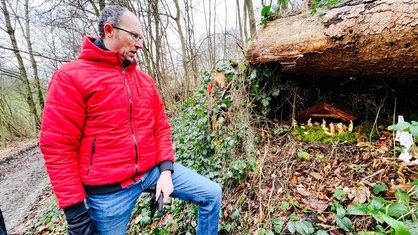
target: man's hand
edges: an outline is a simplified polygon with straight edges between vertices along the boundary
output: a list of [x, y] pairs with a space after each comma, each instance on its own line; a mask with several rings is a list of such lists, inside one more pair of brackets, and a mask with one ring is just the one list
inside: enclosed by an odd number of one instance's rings
[[163, 193], [161, 192], [159, 197], [157, 200], [156, 195], [156, 187], [154, 186], [147, 189], [146, 192], [150, 192], [150, 210], [151, 214], [150, 217], [153, 218], [156, 210], [158, 209], [158, 213], [157, 216], [160, 217], [163, 215]]
[[159, 180], [157, 181], [156, 194], [156, 198], [158, 199], [160, 195], [161, 192], [163, 192], [163, 203], [167, 203], [169, 197], [173, 191], [174, 190], [172, 180], [171, 171], [167, 170], [162, 172], [161, 172]]
[[97, 235], [99, 234], [92, 219], [91, 219], [89, 214], [87, 211], [74, 218], [67, 220], [68, 224], [68, 235]]
[[97, 235], [99, 234], [93, 220], [91, 218], [89, 212], [85, 206], [84, 201], [80, 202], [65, 208], [64, 209], [65, 216], [68, 224], [68, 235]]

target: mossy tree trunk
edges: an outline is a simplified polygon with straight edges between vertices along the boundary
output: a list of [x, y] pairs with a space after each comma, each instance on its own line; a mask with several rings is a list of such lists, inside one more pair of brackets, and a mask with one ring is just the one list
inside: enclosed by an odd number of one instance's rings
[[321, 76], [350, 77], [378, 77], [401, 78], [417, 78], [418, 72], [418, 0], [354, 0], [325, 10], [325, 15], [313, 14], [309, 12], [277, 19], [269, 23], [259, 31], [247, 51], [246, 57], [249, 62], [255, 64], [274, 62], [280, 63], [283, 73]]

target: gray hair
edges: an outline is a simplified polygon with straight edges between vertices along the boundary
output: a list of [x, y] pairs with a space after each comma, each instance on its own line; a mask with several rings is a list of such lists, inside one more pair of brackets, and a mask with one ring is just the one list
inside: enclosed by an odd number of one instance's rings
[[105, 36], [104, 29], [104, 25], [108, 23], [112, 25], [113, 26], [115, 26], [120, 22], [122, 14], [129, 10], [128, 9], [124, 7], [116, 5], [112, 5], [104, 8], [101, 13], [98, 20], [98, 26], [99, 34], [102, 38], [103, 37]]

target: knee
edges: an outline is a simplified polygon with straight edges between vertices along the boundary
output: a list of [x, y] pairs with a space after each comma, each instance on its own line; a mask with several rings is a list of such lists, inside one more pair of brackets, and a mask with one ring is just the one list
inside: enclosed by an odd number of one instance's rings
[[220, 184], [213, 182], [211, 185], [210, 190], [210, 194], [215, 202], [220, 203], [222, 199], [222, 188]]

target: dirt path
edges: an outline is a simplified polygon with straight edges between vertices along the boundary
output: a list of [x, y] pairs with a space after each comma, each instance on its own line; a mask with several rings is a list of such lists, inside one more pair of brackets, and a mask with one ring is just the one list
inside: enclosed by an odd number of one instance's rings
[[43, 163], [43, 159], [36, 140], [32, 140], [16, 144], [6, 149], [0, 150], [0, 208], [2, 209], [8, 234], [21, 234], [26, 219], [33, 211], [36, 207], [37, 203], [47, 194], [49, 181]]

